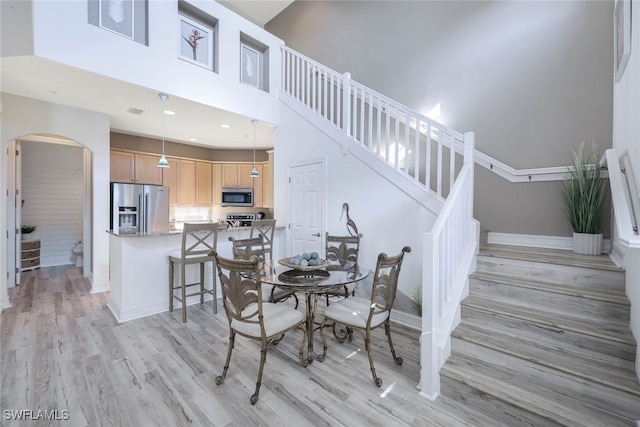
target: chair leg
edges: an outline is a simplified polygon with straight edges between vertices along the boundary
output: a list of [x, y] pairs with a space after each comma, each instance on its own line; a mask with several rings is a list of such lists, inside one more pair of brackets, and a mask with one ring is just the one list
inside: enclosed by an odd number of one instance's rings
[[394, 360], [398, 365], [402, 365], [403, 361], [403, 358], [397, 356], [393, 345], [391, 337], [390, 324], [389, 317], [385, 322], [385, 332], [387, 336], [390, 349]]
[[269, 343], [265, 340], [263, 340], [261, 348], [261, 357], [258, 376], [256, 384], [256, 388], [254, 394], [250, 397], [250, 401], [253, 406], [256, 403], [258, 399], [262, 376], [263, 375], [264, 365], [266, 360], [266, 356], [267, 348]]
[[181, 287], [182, 309], [182, 323], [186, 323], [187, 319], [186, 308], [186, 273], [186, 268], [184, 263], [181, 263]]
[[205, 279], [205, 263], [200, 263], [200, 303], [204, 305], [204, 301]]
[[174, 263], [170, 259], [169, 264], [169, 311], [173, 313], [174, 299], [174, 288], [173, 290], [174, 284]]
[[216, 267], [215, 262], [212, 261], [213, 270], [212, 279], [212, 285], [213, 307], [213, 313], [217, 315], [217, 280]]
[[216, 384], [218, 385], [222, 384], [226, 376], [229, 366], [232, 352], [234, 347], [235, 337], [236, 334], [235, 331], [231, 331], [229, 340], [229, 344], [227, 356], [223, 370], [223, 371], [222, 375], [218, 376], [216, 379]]
[[373, 377], [374, 382], [379, 388], [382, 384], [382, 380], [376, 374], [371, 347], [370, 330], [367, 330], [365, 337], [365, 348], [367, 352], [369, 360], [371, 372]]

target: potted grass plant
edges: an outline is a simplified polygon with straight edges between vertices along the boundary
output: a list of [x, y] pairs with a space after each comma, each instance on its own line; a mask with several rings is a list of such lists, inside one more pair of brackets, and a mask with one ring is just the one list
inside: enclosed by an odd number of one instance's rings
[[572, 152], [572, 165], [564, 182], [563, 195], [565, 209], [573, 229], [573, 249], [575, 253], [591, 255], [600, 255], [602, 251], [602, 238], [601, 229], [604, 222], [603, 204], [607, 189], [607, 180], [602, 175], [599, 165], [600, 152], [595, 142], [592, 146], [590, 152], [585, 152], [584, 141]]

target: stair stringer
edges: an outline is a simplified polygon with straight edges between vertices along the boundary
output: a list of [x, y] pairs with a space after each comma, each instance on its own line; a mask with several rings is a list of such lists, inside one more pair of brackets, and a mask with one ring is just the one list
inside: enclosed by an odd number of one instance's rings
[[347, 138], [348, 153], [355, 157], [424, 207], [437, 216], [441, 210], [444, 204], [444, 200], [436, 195], [436, 193], [419, 185], [412, 180], [400, 173], [382, 159], [364, 148], [352, 138], [346, 136], [343, 131], [330, 122], [324, 119], [319, 115], [302, 104], [297, 100], [293, 98], [285, 92], [281, 92], [280, 98], [283, 103], [321, 131], [332, 141], [340, 146], [343, 146], [343, 141]]

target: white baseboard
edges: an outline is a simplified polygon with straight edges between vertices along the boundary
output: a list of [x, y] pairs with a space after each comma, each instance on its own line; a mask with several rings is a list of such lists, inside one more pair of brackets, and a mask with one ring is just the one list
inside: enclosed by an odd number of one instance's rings
[[12, 307], [12, 305], [10, 302], [9, 298], [2, 298], [4, 299], [0, 299], [0, 311], [4, 309]]
[[[489, 232], [487, 238], [487, 243], [492, 244], [497, 244], [519, 246], [567, 250], [573, 250], [573, 241], [572, 237], [533, 235], [505, 233]], [[607, 239], [603, 239], [603, 253], [608, 254], [611, 252], [611, 240]]]
[[415, 315], [410, 313], [402, 312], [404, 311], [393, 310], [392, 317], [391, 315], [391, 320], [393, 323], [397, 323], [410, 328], [420, 331], [422, 328], [422, 321], [421, 317]]

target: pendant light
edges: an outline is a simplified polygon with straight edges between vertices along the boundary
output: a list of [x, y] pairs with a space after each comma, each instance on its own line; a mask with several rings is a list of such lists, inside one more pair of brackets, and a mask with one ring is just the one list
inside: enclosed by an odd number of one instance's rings
[[162, 93], [158, 94], [163, 104], [162, 111], [162, 155], [161, 159], [157, 162], [157, 167], [166, 168], [170, 167], [169, 163], [165, 156], [165, 133], [164, 102], [168, 99], [169, 95]]
[[253, 168], [250, 173], [250, 177], [252, 178], [256, 178], [259, 176], [258, 172], [256, 168], [255, 160], [256, 148], [256, 128], [258, 121], [259, 120], [253, 119], [252, 118], [252, 122], [254, 130], [254, 136], [253, 161]]

